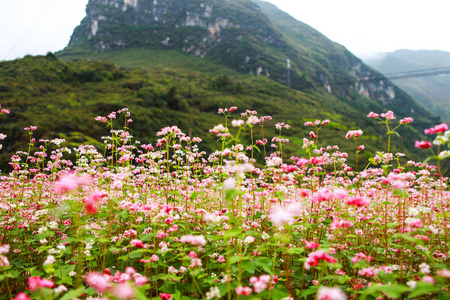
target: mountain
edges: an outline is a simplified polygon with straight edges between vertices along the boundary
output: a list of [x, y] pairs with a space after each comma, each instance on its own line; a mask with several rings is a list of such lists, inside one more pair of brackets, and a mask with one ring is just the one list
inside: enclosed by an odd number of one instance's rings
[[[435, 50], [398, 50], [391, 53], [386, 53], [379, 57], [366, 60], [366, 63], [384, 74], [395, 73], [401, 78], [392, 79], [392, 81], [420, 102], [431, 111], [440, 116], [449, 123], [450, 119], [450, 76], [449, 72], [450, 64], [450, 52]], [[427, 76], [414, 76], [421, 73]], [[402, 76], [403, 71], [405, 76]]]
[[[417, 123], [402, 128], [393, 151], [401, 151], [420, 156], [423, 152], [411, 146], [415, 138], [423, 138], [423, 129], [440, 121], [438, 117], [431, 113], [392, 83], [341, 46], [331, 41], [309, 26], [298, 21], [266, 2], [243, 0], [90, 0], [86, 8], [86, 16], [74, 31], [69, 46], [59, 53], [0, 63], [0, 93], [2, 97], [2, 106], [11, 109], [11, 123], [4, 125], [8, 137], [4, 144], [4, 155], [26, 147], [27, 134], [21, 129], [31, 124], [37, 125], [43, 138], [65, 137], [69, 144], [99, 140], [106, 130], [93, 120], [96, 115], [103, 115], [126, 106], [134, 113], [133, 134], [146, 142], [156, 141], [154, 133], [162, 127], [177, 125], [185, 132], [191, 131], [205, 139], [204, 149], [216, 148], [214, 137], [203, 134], [215, 124], [224, 122], [217, 114], [217, 108], [235, 105], [242, 111], [253, 108], [263, 115], [273, 115], [274, 122], [287, 121], [293, 128], [284, 133], [292, 142], [282, 150], [287, 155], [302, 155], [302, 140], [311, 129], [303, 126], [304, 122], [319, 119], [332, 119], [328, 128], [321, 131], [320, 146], [339, 144], [342, 151], [354, 152], [354, 142], [344, 138], [347, 131], [361, 128], [365, 132], [360, 141], [366, 145], [366, 151], [359, 156], [365, 161], [377, 150], [385, 150], [386, 138], [383, 126], [365, 116], [371, 111], [380, 112], [394, 110], [398, 118], [412, 116]], [[277, 131], [268, 129], [267, 134], [277, 135]], [[290, 70], [286, 64], [289, 58]]]

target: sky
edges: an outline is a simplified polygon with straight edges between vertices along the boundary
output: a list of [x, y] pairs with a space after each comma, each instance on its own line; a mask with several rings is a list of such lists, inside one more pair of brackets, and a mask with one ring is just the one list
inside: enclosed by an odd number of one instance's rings
[[[313, 27], [333, 41], [342, 45], [360, 58], [370, 58], [385, 52], [390, 52], [400, 49], [408, 49], [417, 50], [421, 49], [450, 51], [450, 41], [449, 37], [450, 21], [448, 14], [450, 10], [450, 1], [446, 0], [370, 0], [269, 0], [274, 4], [297, 19]], [[88, 0], [0, 0], [0, 60], [9, 60], [22, 57], [27, 54], [38, 55], [63, 49], [68, 43], [73, 30], [82, 20]]]

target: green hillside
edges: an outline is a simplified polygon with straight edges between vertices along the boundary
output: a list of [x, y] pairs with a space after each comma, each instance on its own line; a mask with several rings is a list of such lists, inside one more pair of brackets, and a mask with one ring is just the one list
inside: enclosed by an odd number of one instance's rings
[[[288, 88], [267, 78], [248, 75], [217, 75], [177, 69], [124, 69], [110, 63], [78, 60], [80, 61], [63, 62], [51, 54], [45, 56], [27, 56], [21, 60], [0, 62], [0, 92], [3, 108], [11, 109], [11, 115], [2, 120], [2, 132], [8, 136], [4, 142], [1, 157], [5, 163], [16, 150], [26, 151], [28, 135], [22, 128], [31, 125], [38, 126], [36, 138], [52, 139], [58, 137], [67, 138], [69, 148], [79, 143], [93, 143], [101, 148], [101, 137], [108, 134], [108, 129], [93, 119], [98, 115], [104, 116], [123, 107], [129, 107], [133, 121], [131, 131], [136, 138], [145, 143], [156, 141], [155, 133], [162, 127], [176, 125], [184, 131], [205, 140], [202, 147], [207, 150], [220, 148], [214, 136], [207, 131], [215, 125], [224, 122], [223, 117], [217, 114], [217, 108], [238, 105], [240, 113], [248, 109], [257, 109], [260, 116], [271, 115], [274, 119], [266, 124], [265, 135], [269, 139], [277, 134], [273, 125], [277, 122], [286, 122], [292, 125], [291, 129], [282, 133], [290, 139], [290, 143], [284, 148], [285, 155], [306, 155], [301, 148], [303, 139], [311, 129], [303, 126], [303, 122], [318, 119], [330, 119], [331, 123], [320, 132], [320, 146], [339, 144], [342, 151], [353, 153], [354, 143], [344, 138], [347, 131], [361, 128], [365, 131], [361, 143], [365, 144], [367, 149], [362, 156], [363, 160], [373, 155], [375, 150], [385, 150], [386, 140], [383, 134], [383, 127], [361, 115], [361, 111], [386, 111], [377, 102], [369, 99], [350, 101], [343, 101], [326, 92], [305, 93]], [[393, 151], [405, 151], [416, 155], [422, 153], [411, 147], [414, 138], [421, 134], [412, 127], [400, 129], [401, 138], [395, 140]], [[254, 138], [261, 138], [259, 127]], [[260, 154], [258, 162], [263, 162]], [[244, 134], [243, 139], [251, 138]], [[354, 159], [350, 154], [350, 162]]]

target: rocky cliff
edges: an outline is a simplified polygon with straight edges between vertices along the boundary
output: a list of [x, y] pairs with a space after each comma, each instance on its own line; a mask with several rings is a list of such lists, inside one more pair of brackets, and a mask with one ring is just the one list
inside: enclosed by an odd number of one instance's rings
[[108, 52], [120, 49], [143, 48], [162, 50], [177, 50], [193, 56], [207, 57], [242, 73], [249, 73], [259, 76], [265, 76], [298, 90], [307, 91], [323, 90], [349, 102], [361, 96], [373, 99], [403, 115], [415, 114], [419, 111], [423, 114], [431, 115], [427, 112], [410, 97], [377, 72], [366, 65], [342, 46], [331, 41], [314, 29], [283, 12], [270, 3], [255, 0], [90, 0], [86, 9], [86, 16], [74, 32], [68, 48], [78, 47], [100, 52]]

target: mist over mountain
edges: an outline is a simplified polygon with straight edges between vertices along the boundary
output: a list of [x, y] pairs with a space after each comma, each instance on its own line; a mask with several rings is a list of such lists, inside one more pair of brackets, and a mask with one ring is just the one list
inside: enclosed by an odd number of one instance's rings
[[[445, 121], [450, 121], [450, 74], [446, 71], [450, 71], [450, 52], [435, 50], [400, 50], [390, 53], [385, 53], [385, 55], [366, 60], [366, 63], [385, 74], [407, 72], [405, 78], [393, 79], [392, 81], [420, 102], [431, 111], [442, 117]], [[416, 73], [423, 73], [428, 76], [415, 76]]]

